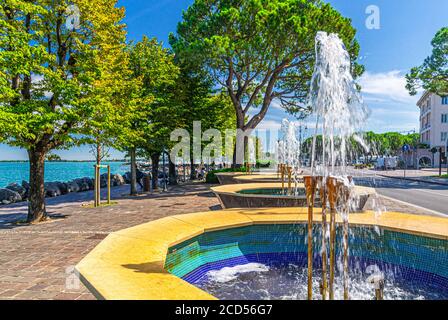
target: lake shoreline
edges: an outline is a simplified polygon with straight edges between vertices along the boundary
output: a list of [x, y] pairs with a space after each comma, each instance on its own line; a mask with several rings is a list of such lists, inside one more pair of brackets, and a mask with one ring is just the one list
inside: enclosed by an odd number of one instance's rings
[[[66, 182], [84, 177], [94, 178], [94, 169], [95, 161], [45, 161], [45, 182], [52, 182], [59, 181]], [[23, 181], [29, 182], [29, 172], [30, 166], [28, 161], [0, 161], [0, 188], [3, 188], [12, 183], [22, 184]], [[119, 161], [104, 161], [102, 164], [111, 166], [111, 172], [123, 175], [130, 170], [130, 166], [127, 163]], [[100, 173], [105, 173], [106, 169], [102, 169]]]
[[[54, 181], [45, 183], [45, 193], [46, 198], [54, 198], [73, 193], [80, 193], [94, 190], [94, 186], [95, 182], [93, 178], [87, 177], [77, 178], [66, 182]], [[10, 183], [4, 188], [0, 188], [0, 205], [6, 205], [28, 201], [29, 193], [29, 185], [27, 181], [22, 181], [22, 183]], [[130, 173], [126, 172], [123, 176], [119, 173], [111, 174], [110, 184], [111, 188], [114, 187], [126, 185], [130, 183]], [[107, 188], [108, 178], [107, 173], [100, 175], [100, 183], [102, 189]]]

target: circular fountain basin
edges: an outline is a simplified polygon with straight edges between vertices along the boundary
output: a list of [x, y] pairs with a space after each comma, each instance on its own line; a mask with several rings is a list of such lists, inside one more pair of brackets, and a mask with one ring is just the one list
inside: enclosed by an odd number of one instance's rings
[[[270, 174], [257, 174], [247, 175], [237, 176], [233, 179], [238, 183], [243, 183], [241, 184], [252, 183], [270, 183], [281, 182], [281, 176], [277, 174], [273, 174], [269, 173]], [[303, 183], [303, 176], [299, 176], [297, 181]]]
[[[219, 200], [223, 208], [227, 209], [234, 208], [252, 208], [275, 207], [303, 207], [307, 206], [307, 202], [304, 184], [301, 183], [297, 184], [298, 195], [283, 195], [282, 183], [260, 183], [225, 185], [211, 188]], [[376, 189], [356, 186], [353, 192], [357, 200], [356, 207], [351, 211], [362, 211], [370, 196], [377, 194], [375, 190]], [[315, 205], [320, 206], [319, 199], [317, 196]], [[284, 184], [285, 188], [287, 188], [287, 184]]]
[[[173, 216], [124, 230], [112, 233], [75, 267], [82, 281], [98, 299], [168, 299], [172, 300], [193, 299], [301, 299], [306, 297], [306, 223], [307, 219], [306, 208], [276, 208], [278, 209], [229, 210], [222, 212], [207, 212]], [[350, 299], [374, 299], [374, 289], [368, 285], [368, 278], [377, 271], [385, 275], [385, 299], [448, 299], [448, 219], [389, 212], [377, 217], [373, 211], [350, 216]], [[319, 244], [314, 246], [315, 288], [315, 299], [321, 298], [318, 291], [320, 269]], [[320, 236], [320, 210], [316, 209], [314, 214], [316, 239]], [[340, 274], [337, 270], [335, 298], [341, 298]], [[341, 239], [339, 231], [337, 253], [339, 259]], [[338, 216], [338, 227], [341, 222]]]
[[217, 173], [215, 174], [220, 184], [223, 185], [234, 184], [238, 183], [235, 179], [236, 177], [241, 176], [246, 174], [242, 172], [225, 172], [223, 173]]

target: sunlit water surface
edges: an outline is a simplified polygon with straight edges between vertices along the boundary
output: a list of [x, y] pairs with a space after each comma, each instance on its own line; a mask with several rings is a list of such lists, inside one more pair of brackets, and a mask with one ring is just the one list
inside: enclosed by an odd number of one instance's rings
[[[224, 300], [307, 300], [307, 269], [291, 264], [281, 267], [271, 267], [257, 263], [224, 268], [216, 271], [209, 271], [197, 286], [218, 298]], [[424, 283], [395, 280], [393, 276], [385, 276], [384, 300], [431, 300], [448, 299], [448, 297], [440, 293], [428, 283]], [[350, 275], [350, 300], [373, 300], [375, 293], [374, 287], [367, 282], [368, 276], [351, 270]], [[319, 290], [322, 277], [321, 270], [315, 269], [313, 275], [313, 299], [323, 299]], [[342, 277], [335, 276], [335, 300], [343, 300]]]

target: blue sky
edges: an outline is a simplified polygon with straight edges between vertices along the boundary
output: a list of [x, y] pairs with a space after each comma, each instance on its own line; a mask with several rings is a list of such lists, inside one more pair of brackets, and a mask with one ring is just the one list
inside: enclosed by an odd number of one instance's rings
[[[345, 16], [351, 18], [355, 27], [358, 31], [357, 37], [361, 45], [361, 61], [366, 67], [366, 72], [360, 80], [365, 101], [371, 110], [371, 116], [366, 128], [377, 132], [418, 130], [418, 120], [419, 114], [416, 104], [418, 97], [410, 97], [405, 90], [404, 76], [411, 67], [419, 65], [431, 52], [430, 42], [437, 31], [448, 24], [448, 0], [329, 0], [329, 2]], [[128, 25], [129, 39], [138, 40], [144, 35], [156, 37], [167, 45], [168, 34], [176, 30], [176, 26], [182, 17], [182, 13], [194, 0], [119, 0], [119, 5], [124, 6], [127, 13], [125, 21]], [[281, 119], [288, 117], [280, 108], [273, 106], [260, 127], [274, 129], [279, 127]], [[365, 24], [367, 17], [366, 8], [371, 5], [376, 5], [380, 10], [380, 30], [369, 30]], [[25, 151], [0, 145], [0, 160], [27, 159]], [[65, 159], [92, 159], [87, 147], [57, 152]], [[112, 157], [121, 157], [119, 153], [114, 152]]]

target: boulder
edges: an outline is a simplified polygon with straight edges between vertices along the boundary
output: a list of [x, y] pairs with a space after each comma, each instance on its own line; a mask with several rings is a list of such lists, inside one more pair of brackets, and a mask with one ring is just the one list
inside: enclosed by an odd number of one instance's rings
[[44, 184], [45, 188], [46, 196], [49, 197], [57, 197], [61, 195], [62, 194], [61, 190], [60, 190], [57, 182], [48, 182]]
[[130, 172], [126, 172], [123, 176], [123, 178], [125, 182], [125, 184], [130, 184], [131, 182], [131, 174]]
[[125, 179], [119, 174], [115, 174], [111, 177], [112, 183], [113, 181], [113, 186], [121, 186], [125, 184]]
[[21, 186], [22, 184], [22, 186], [26, 191], [26, 195], [25, 193], [26, 198], [28, 198], [30, 186], [28, 182], [24, 180], [23, 179]]
[[57, 185], [62, 195], [64, 195], [68, 193], [69, 193], [68, 188], [68, 187], [67, 183], [61, 182], [56, 182]]
[[76, 182], [72, 181], [71, 181], [67, 183], [67, 189], [69, 193], [74, 192], [79, 192], [80, 190], [80, 188]]
[[21, 198], [20, 194], [15, 191], [9, 189], [3, 188], [1, 188], [0, 191], [0, 202], [3, 202], [1, 203], [6, 204], [18, 202], [22, 201], [22, 196]]
[[21, 196], [22, 200], [26, 199], [27, 189], [26, 189], [22, 186], [16, 183], [11, 183], [5, 188], [16, 192]]
[[[100, 187], [102, 188], [106, 188], [107, 186], [108, 177], [107, 173], [105, 173], [100, 176]], [[112, 180], [111, 183], [112, 185]]]
[[74, 182], [78, 184], [79, 188], [79, 192], [82, 192], [90, 190], [90, 186], [88, 180], [88, 178], [78, 178], [80, 179], [75, 179]]
[[87, 183], [89, 187], [89, 190], [94, 190], [94, 179], [86, 177], [87, 178], [84, 178]]

